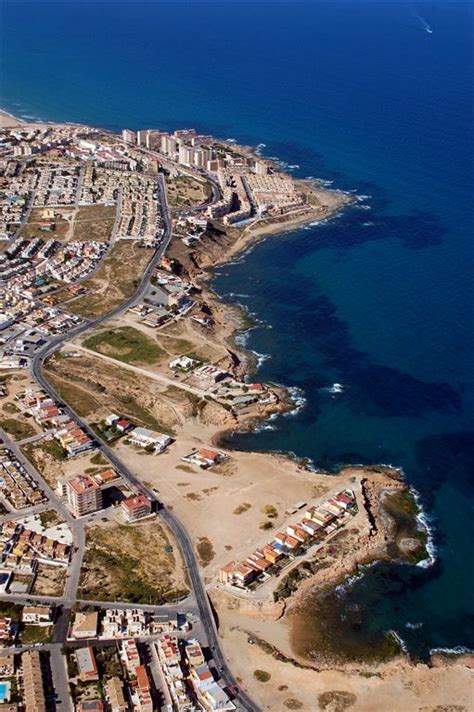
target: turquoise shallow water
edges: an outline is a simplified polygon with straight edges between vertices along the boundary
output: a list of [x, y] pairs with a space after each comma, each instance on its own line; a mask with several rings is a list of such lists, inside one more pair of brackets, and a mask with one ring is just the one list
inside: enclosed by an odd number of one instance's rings
[[[364, 612], [358, 635], [396, 629], [414, 651], [424, 653], [432, 647], [473, 646], [472, 594], [473, 336], [472, 3], [452, 2], [336, 2], [329, 3], [135, 2], [2, 3], [2, 104], [14, 112], [54, 120], [82, 121], [117, 128], [196, 126], [201, 130], [255, 144], [265, 142], [264, 153], [281, 157], [300, 176], [322, 176], [341, 188], [365, 194], [368, 210], [350, 209], [334, 221], [266, 240], [237, 264], [220, 269], [213, 285], [225, 298], [241, 302], [263, 322], [247, 336], [249, 347], [268, 356], [258, 376], [299, 388], [307, 403], [297, 414], [273, 422], [274, 429], [232, 438], [234, 447], [290, 450], [329, 470], [348, 462], [385, 462], [403, 467], [410, 482], [418, 489], [434, 530], [438, 561], [431, 568], [375, 567], [347, 593], [347, 605], [358, 603]], [[335, 381], [345, 386], [339, 395], [327, 391]]]

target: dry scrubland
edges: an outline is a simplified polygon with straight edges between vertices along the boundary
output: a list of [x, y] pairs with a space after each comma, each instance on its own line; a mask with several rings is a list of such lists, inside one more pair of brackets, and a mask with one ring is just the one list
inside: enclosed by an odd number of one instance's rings
[[76, 475], [82, 472], [93, 474], [98, 471], [110, 468], [110, 465], [100, 453], [96, 451], [91, 451], [78, 458], [68, 459], [59, 444], [53, 440], [44, 441], [23, 445], [22, 452], [54, 490], [58, 477], [65, 475]]
[[91, 422], [98, 422], [112, 412], [116, 412], [131, 420], [134, 424], [173, 434], [175, 426], [191, 412], [193, 407], [192, 396], [183, 398], [183, 403], [180, 407], [176, 406], [174, 398], [166, 394], [167, 386], [158, 383], [114, 365], [106, 364], [97, 357], [86, 355], [74, 358], [63, 358], [57, 355], [49, 359], [46, 371], [49, 379], [60, 394], [82, 417], [86, 417]]
[[145, 366], [152, 372], [159, 371], [169, 378], [173, 378], [173, 373], [168, 367], [169, 362], [175, 358], [184, 355], [202, 361], [211, 362], [216, 364], [225, 361], [224, 366], [230, 366], [228, 349], [209, 334], [188, 320], [182, 320], [166, 325], [158, 330], [154, 330], [142, 324], [129, 314], [116, 325], [112, 322], [108, 323], [107, 328], [100, 328], [92, 332], [81, 342], [84, 347], [123, 362], [140, 366]]
[[211, 192], [210, 185], [206, 182], [197, 180], [189, 176], [182, 175], [172, 178], [167, 178], [166, 182], [168, 198], [170, 206], [175, 207], [181, 207], [198, 205], [204, 202], [209, 196]]
[[116, 216], [116, 206], [91, 205], [79, 208], [75, 217], [72, 240], [81, 241], [87, 241], [91, 240], [100, 241], [107, 241], [110, 239]]
[[89, 292], [68, 304], [68, 310], [79, 315], [92, 318], [106, 313], [130, 297], [134, 292], [138, 285], [145, 268], [151, 257], [151, 251], [129, 241], [119, 241], [112, 248], [95, 274], [83, 283]]
[[160, 604], [186, 596], [188, 589], [180, 554], [170, 534], [166, 532], [163, 526], [152, 519], [152, 521], [131, 525], [103, 524], [86, 527], [86, 551], [82, 565], [78, 596], [91, 600], [116, 601], [128, 601], [136, 603]]
[[[21, 230], [20, 234], [21, 238], [30, 239], [38, 237], [47, 240], [58, 240], [62, 241], [68, 239], [75, 241], [108, 241], [111, 237], [116, 215], [116, 206], [91, 205], [79, 208], [65, 207], [57, 208], [56, 213], [61, 216], [57, 218], [48, 218], [44, 216], [45, 208], [33, 208], [25, 225]], [[40, 230], [45, 222], [54, 224], [54, 229], [50, 231]]]

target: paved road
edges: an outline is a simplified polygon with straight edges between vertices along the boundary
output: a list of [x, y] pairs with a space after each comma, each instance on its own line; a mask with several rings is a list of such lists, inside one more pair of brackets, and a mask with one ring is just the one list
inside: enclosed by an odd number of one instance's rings
[[[45, 345], [35, 356], [31, 365], [32, 374], [46, 393], [62, 405], [65, 411], [73, 417], [97, 444], [98, 448], [136, 492], [140, 492], [156, 503], [162, 517], [175, 536], [182, 551], [192, 588], [195, 594], [200, 616], [214, 660], [225, 685], [238, 687], [237, 682], [228, 667], [220, 646], [217, 630], [207, 594], [201, 579], [191, 540], [180, 520], [169, 510], [165, 508], [153, 492], [145, 486], [135, 474], [119, 459], [114, 451], [105, 444], [89, 426], [69, 405], [64, 403], [59, 395], [43, 374], [43, 366], [45, 359], [59, 349], [65, 338], [60, 336], [55, 338]], [[150, 285], [150, 278], [168, 246], [172, 235], [172, 229], [165, 184], [164, 176], [160, 174], [157, 179], [157, 183], [165, 228], [161, 242], [145, 271], [134, 295], [110, 312], [87, 323], [80, 324], [67, 334], [67, 340], [105, 321], [112, 319], [125, 311], [144, 297]], [[243, 690], [236, 700], [242, 708], [253, 712], [260, 709]]]
[[7, 514], [0, 516], [0, 525], [7, 521], [21, 519], [46, 511], [51, 508], [51, 503], [46, 503], [44, 504], [37, 505], [22, 511], [18, 510], [12, 511]]
[[73, 712], [73, 704], [70, 696], [66, 658], [66, 654], [63, 654], [60, 646], [51, 646], [49, 651], [50, 655], [50, 664], [54, 689], [56, 694], [55, 703], [55, 708], [56, 712]]
[[[202, 173], [198, 170], [188, 166], [180, 165], [178, 171], [182, 173], [202, 182], [208, 182], [211, 186], [211, 195], [201, 204], [193, 206], [188, 206], [181, 208], [171, 208], [173, 214], [187, 213], [192, 212], [199, 212], [216, 203], [221, 199], [221, 189], [218, 181], [211, 175], [208, 172]], [[140, 150], [145, 154], [150, 155], [166, 168], [168, 166], [175, 168], [176, 164], [168, 159], [165, 155], [159, 152], [140, 147]]]

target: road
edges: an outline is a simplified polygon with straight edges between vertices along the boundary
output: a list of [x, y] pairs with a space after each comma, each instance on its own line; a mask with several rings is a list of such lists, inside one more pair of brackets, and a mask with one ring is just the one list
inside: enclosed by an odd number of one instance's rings
[[[218, 181], [212, 176], [208, 172], [202, 173], [200, 171], [189, 166], [179, 165], [179, 172], [201, 182], [208, 182], [211, 187], [211, 195], [201, 204], [193, 206], [188, 206], [181, 208], [171, 208], [174, 215], [186, 212], [199, 212], [216, 203], [221, 199], [221, 189]], [[156, 159], [162, 166], [175, 169], [177, 165], [164, 155], [159, 152], [141, 147], [139, 148], [144, 154], [149, 155]]]
[[55, 708], [56, 712], [73, 712], [73, 704], [70, 696], [66, 657], [63, 653], [60, 646], [51, 646], [49, 651], [50, 655], [50, 665], [52, 676], [52, 680], [54, 688], [56, 694], [55, 699]]
[[215, 395], [204, 390], [190, 385], [177, 379], [169, 378], [159, 373], [156, 373], [147, 369], [132, 365], [118, 360], [114, 358], [85, 347], [79, 344], [73, 343], [74, 350], [84, 352], [111, 364], [133, 372], [137, 374], [146, 376], [146, 378], [157, 381], [165, 385], [169, 386], [189, 392], [201, 398], [211, 397], [218, 402], [227, 402], [216, 397]]
[[[140, 480], [117, 456], [114, 452], [69, 405], [65, 403], [44, 375], [43, 366], [45, 359], [59, 349], [64, 340], [69, 340], [89, 329], [121, 314], [136, 303], [142, 300], [150, 286], [150, 280], [155, 268], [159, 263], [170, 242], [172, 235], [172, 227], [164, 177], [161, 173], [157, 178], [157, 186], [160, 196], [164, 226], [163, 238], [150, 261], [133, 296], [108, 313], [86, 323], [80, 324], [65, 335], [54, 338], [38, 351], [31, 363], [32, 374], [44, 391], [52, 398], [62, 405], [63, 409], [80, 424], [83, 429], [97, 444], [100, 451], [137, 493], [142, 493], [155, 503], [164, 521], [173, 533], [182, 551], [192, 588], [194, 592], [202, 624], [206, 632], [208, 643], [217, 668], [223, 681], [226, 686], [234, 686], [240, 691], [235, 701], [240, 703], [240, 707], [251, 712], [255, 712], [260, 709], [240, 687], [229, 669], [220, 645], [216, 626], [208, 597], [202, 582], [192, 543], [186, 530], [176, 515], [163, 505], [152, 490], [148, 489]], [[68, 578], [68, 590], [72, 590], [77, 574], [73, 574], [72, 582]]]

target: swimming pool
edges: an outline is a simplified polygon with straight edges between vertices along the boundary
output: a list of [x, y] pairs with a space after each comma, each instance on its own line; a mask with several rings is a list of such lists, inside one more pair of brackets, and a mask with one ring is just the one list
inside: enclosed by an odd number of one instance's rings
[[0, 684], [0, 703], [7, 702], [10, 698], [10, 682], [6, 681], [1, 681]]

